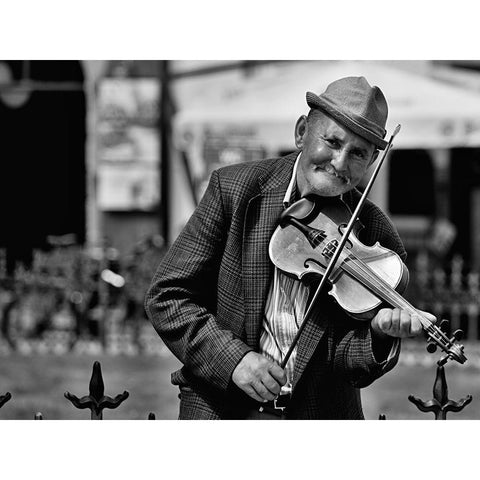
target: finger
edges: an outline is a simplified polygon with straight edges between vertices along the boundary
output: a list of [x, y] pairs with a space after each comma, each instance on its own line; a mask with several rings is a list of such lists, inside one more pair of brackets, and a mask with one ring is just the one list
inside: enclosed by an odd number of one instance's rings
[[379, 329], [383, 332], [387, 332], [390, 330], [391, 326], [391, 309], [381, 309], [378, 313], [376, 319], [377, 317], [377, 322]]
[[265, 387], [261, 381], [257, 381], [251, 384], [253, 388], [260, 397], [264, 400], [272, 400], [277, 396], [272, 393]]
[[411, 319], [410, 334], [411, 337], [417, 336], [421, 333], [423, 329], [422, 324], [418, 316], [416, 315], [412, 315]]
[[248, 385], [245, 386], [241, 389], [249, 396], [253, 399], [259, 402], [263, 403], [267, 400], [265, 400], [259, 395], [257, 393], [252, 386]]
[[411, 317], [409, 313], [405, 310], [401, 310], [400, 312], [399, 331], [399, 335], [403, 338], [411, 336], [411, 325], [413, 316]]
[[280, 386], [284, 386], [287, 381], [286, 373], [285, 372], [278, 364], [274, 363], [272, 363], [268, 370], [274, 379], [278, 382]]
[[401, 311], [399, 308], [395, 308], [392, 310], [391, 321], [391, 326], [390, 331], [391, 329], [391, 334], [398, 335], [400, 331], [400, 323]]
[[266, 374], [261, 380], [263, 384], [272, 394], [276, 396], [280, 393], [281, 387], [278, 383], [270, 374]]

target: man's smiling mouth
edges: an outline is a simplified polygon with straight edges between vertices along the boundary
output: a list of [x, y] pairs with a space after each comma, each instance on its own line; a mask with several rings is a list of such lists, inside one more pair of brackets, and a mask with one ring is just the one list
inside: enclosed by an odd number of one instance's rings
[[339, 179], [344, 183], [348, 185], [350, 185], [351, 181], [349, 177], [342, 175], [337, 173], [335, 169], [331, 167], [323, 167], [317, 166], [317, 169], [322, 171], [331, 176]]

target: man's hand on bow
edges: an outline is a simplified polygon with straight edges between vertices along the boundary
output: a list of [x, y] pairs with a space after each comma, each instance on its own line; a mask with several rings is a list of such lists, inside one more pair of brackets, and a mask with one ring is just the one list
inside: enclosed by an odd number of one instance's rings
[[285, 371], [276, 363], [255, 352], [251, 351], [246, 354], [238, 364], [232, 374], [232, 380], [239, 388], [256, 401], [264, 402], [275, 399], [280, 392], [281, 388], [287, 381]]
[[[386, 335], [393, 337], [402, 338], [418, 336], [422, 331], [422, 325], [418, 315], [410, 315], [407, 311], [396, 308], [393, 309], [385, 308], [380, 310], [373, 319], [371, 323], [371, 330], [380, 337], [384, 337]], [[430, 313], [419, 310], [418, 312], [435, 324], [436, 321], [436, 317]]]

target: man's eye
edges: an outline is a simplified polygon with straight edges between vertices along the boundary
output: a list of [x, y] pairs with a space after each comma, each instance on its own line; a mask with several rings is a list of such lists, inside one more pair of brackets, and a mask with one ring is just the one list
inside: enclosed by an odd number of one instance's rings
[[363, 152], [359, 151], [352, 151], [351, 154], [353, 157], [359, 160], [361, 160], [365, 159], [365, 156]]
[[328, 145], [332, 147], [336, 147], [340, 145], [339, 144], [337, 140], [328, 138], [324, 138], [324, 140]]

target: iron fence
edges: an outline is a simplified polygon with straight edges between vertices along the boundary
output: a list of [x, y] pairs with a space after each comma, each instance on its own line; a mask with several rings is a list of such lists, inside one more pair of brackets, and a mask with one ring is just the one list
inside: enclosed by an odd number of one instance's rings
[[[78, 409], [90, 409], [90, 420], [103, 420], [103, 411], [106, 409], [117, 409], [129, 396], [129, 392], [125, 391], [113, 397], [105, 395], [105, 387], [100, 362], [95, 361], [93, 365], [91, 378], [89, 384], [89, 394], [80, 398], [68, 391], [64, 393], [64, 397], [71, 402], [74, 407]], [[8, 391], [5, 395], [0, 395], [0, 408], [2, 408], [6, 403], [12, 399], [12, 394]], [[36, 412], [33, 418], [36, 420], [44, 420], [42, 412]], [[155, 414], [150, 411], [146, 417], [149, 420], [155, 420]]]
[[[135, 246], [130, 254], [122, 257], [113, 249], [107, 247], [89, 252], [74, 246], [54, 249], [50, 252], [36, 252], [30, 269], [18, 268], [13, 277], [6, 277], [3, 258], [0, 250], [0, 355], [15, 351], [25, 354], [38, 353], [138, 354], [164, 354], [165, 347], [147, 320], [143, 308], [144, 293], [164, 252], [162, 240], [149, 238]], [[479, 331], [480, 293], [479, 273], [466, 271], [463, 259], [456, 257], [444, 268], [434, 266], [426, 255], [418, 254], [411, 270], [411, 280], [407, 297], [418, 308], [430, 311], [440, 318], [448, 318], [451, 322], [451, 330], [462, 329], [466, 334], [466, 351], [470, 365], [480, 367]], [[104, 408], [117, 408], [128, 399], [128, 391], [110, 397], [105, 395], [100, 363], [95, 362], [89, 387], [89, 394], [81, 397], [66, 391], [65, 396], [77, 408], [90, 409], [92, 419], [102, 419]], [[422, 411], [433, 412], [437, 419], [445, 419], [448, 411], [459, 411], [471, 402], [471, 395], [456, 402], [449, 399], [443, 367], [437, 367], [433, 399], [424, 402], [411, 394], [410, 399]], [[399, 361], [410, 365], [421, 364], [435, 366], [435, 357], [417, 348], [410, 348], [408, 342]], [[0, 408], [15, 398], [8, 392], [2, 395], [0, 389]], [[154, 419], [156, 414], [145, 412], [145, 418]], [[43, 419], [42, 412], [35, 412], [34, 419]]]
[[450, 322], [450, 330], [463, 329], [466, 340], [473, 341], [479, 340], [480, 288], [480, 273], [475, 271], [467, 271], [463, 259], [459, 256], [454, 256], [450, 262], [440, 266], [435, 264], [426, 252], [420, 252], [415, 259], [411, 273], [411, 279], [406, 296], [417, 308], [431, 312], [439, 319], [447, 318]]
[[6, 351], [10, 350], [60, 353], [100, 348], [106, 351], [121, 350], [126, 353], [141, 352], [150, 349], [152, 336], [143, 307], [144, 294], [153, 276], [155, 269], [164, 253], [163, 240], [159, 237], [149, 237], [138, 243], [127, 255], [120, 256], [117, 250], [109, 247], [87, 251], [75, 245], [69, 245], [46, 252], [36, 251], [31, 266], [27, 269], [20, 265], [12, 276], [6, 274], [4, 251], [0, 251], [0, 350]]
[[[115, 409], [121, 406], [129, 397], [129, 392], [125, 391], [113, 397], [105, 395], [105, 387], [100, 362], [95, 361], [93, 365], [88, 394], [80, 397], [68, 391], [64, 393], [64, 397], [77, 409], [86, 409], [90, 410], [90, 420], [103, 420], [103, 411], [106, 409]], [[463, 398], [457, 401], [451, 400], [448, 395], [448, 388], [446, 379], [445, 370], [443, 365], [437, 365], [436, 371], [436, 375], [433, 387], [433, 398], [429, 400], [425, 401], [413, 395], [408, 395], [408, 400], [416, 406], [421, 411], [427, 413], [433, 413], [435, 420], [446, 420], [448, 412], [459, 412], [472, 402], [472, 395], [467, 395]], [[0, 395], [0, 409], [14, 397], [10, 392]], [[34, 420], [44, 420], [42, 412], [35, 412], [33, 416]], [[145, 419], [151, 420], [155, 420], [156, 416], [154, 412], [149, 412], [145, 415]], [[385, 414], [380, 413], [378, 420], [386, 420], [387, 418]]]

